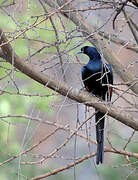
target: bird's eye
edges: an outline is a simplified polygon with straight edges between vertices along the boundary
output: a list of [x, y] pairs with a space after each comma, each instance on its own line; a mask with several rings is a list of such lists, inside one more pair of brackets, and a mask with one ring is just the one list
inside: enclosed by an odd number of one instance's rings
[[81, 52], [84, 53], [84, 48], [83, 49], [82, 47]]

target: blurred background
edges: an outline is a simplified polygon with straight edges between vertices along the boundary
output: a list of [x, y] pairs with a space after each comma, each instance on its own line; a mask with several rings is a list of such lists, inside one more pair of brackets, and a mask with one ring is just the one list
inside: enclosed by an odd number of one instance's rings
[[[4, 180], [15, 179], [29, 179], [52, 171], [66, 166], [87, 155], [96, 151], [95, 138], [95, 125], [93, 117], [79, 129], [75, 135], [69, 139], [69, 142], [62, 146], [67, 139], [84, 120], [94, 113], [94, 109], [86, 107], [59, 94], [36, 82], [25, 75], [1, 58], [0, 61], [0, 147], [0, 179]], [[72, 87], [80, 89], [83, 87], [81, 79], [81, 67], [88, 62], [88, 57], [84, 55], [76, 55], [84, 45], [92, 45], [85, 38], [82, 33], [82, 29], [74, 24], [71, 20], [61, 13], [56, 13], [39, 24], [39, 22], [53, 12], [57, 11], [57, 5], [58, 1], [32, 0], [18, 0], [14, 1], [10, 0], [0, 0], [0, 26], [3, 30], [8, 40], [10, 40], [24, 30], [29, 27], [30, 29], [16, 39], [12, 40], [11, 44], [17, 55], [40, 72], [50, 77], [49, 82], [52, 78], [60, 83], [64, 82]], [[115, 29], [113, 29], [113, 20], [120, 5], [121, 1], [106, 1], [74, 0], [72, 3], [75, 17], [79, 12], [86, 22], [95, 29], [95, 33], [100, 33], [108, 37], [106, 39], [114, 53], [118, 56], [126, 71], [131, 71], [137, 78], [138, 74], [138, 70], [137, 48], [135, 39], [130, 29], [122, 12], [115, 18]], [[138, 180], [138, 162], [136, 158], [122, 155], [118, 153], [105, 152], [104, 164], [96, 166], [95, 161], [95, 157], [90, 158], [72, 167], [53, 176], [48, 176], [48, 180], [70, 180], [68, 179], [87, 180], [91, 179], [98, 180], [127, 180]], [[105, 146], [109, 149], [113, 146], [117, 151], [124, 150], [134, 153], [138, 153], [138, 133], [132, 129], [109, 117], [106, 118]], [[118, 89], [114, 90], [112, 101], [123, 113], [127, 113], [132, 115], [138, 119], [138, 98], [131, 90], [124, 92], [128, 87], [124, 85], [118, 74], [114, 70], [114, 83]], [[133, 20], [136, 26], [138, 22], [137, 8], [131, 1], [125, 7], [126, 11]], [[132, 48], [128, 49], [129, 44]], [[106, 61], [102, 56], [104, 63]], [[33, 27], [36, 22], [37, 26]], [[123, 45], [119, 45], [121, 41]], [[101, 49], [101, 56], [103, 46]]]

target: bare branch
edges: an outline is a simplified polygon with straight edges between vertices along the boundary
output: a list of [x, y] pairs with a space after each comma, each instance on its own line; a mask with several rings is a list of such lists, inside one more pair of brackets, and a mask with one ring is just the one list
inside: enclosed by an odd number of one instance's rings
[[68, 165], [61, 168], [56, 169], [45, 174], [32, 178], [30, 179], [33, 180], [37, 180], [49, 177], [49, 176], [54, 175], [58, 173], [68, 169], [75, 166], [75, 165], [79, 164], [88, 159], [93, 157], [93, 155], [94, 157], [96, 153], [92, 153], [92, 154], [85, 156], [74, 162]]
[[98, 34], [105, 38], [116, 44], [121, 45], [125, 48], [128, 49], [129, 49], [135, 52], [138, 52], [138, 46], [135, 44], [133, 44], [127, 41], [125, 41], [121, 39], [120, 39], [117, 37], [111, 34], [107, 34], [109, 33], [99, 31], [98, 33], [100, 33]]
[[138, 37], [135, 30], [129, 17], [129, 16], [125, 10], [122, 11], [124, 15], [130, 29], [132, 33], [137, 44], [138, 44]]
[[[116, 119], [126, 125], [138, 131], [138, 121], [130, 115], [124, 113], [114, 106], [103, 102], [100, 102], [98, 98], [91, 96], [89, 93], [85, 92], [81, 92], [77, 89], [70, 87], [66, 84], [64, 83], [60, 83], [60, 85], [57, 81], [53, 80], [49, 77], [37, 71], [28, 63], [24, 62], [21, 58], [17, 56], [15, 52], [13, 54], [13, 50], [10, 44], [4, 42], [7, 42], [7, 40], [2, 30], [0, 30], [0, 34], [1, 38], [0, 40], [0, 44], [4, 43], [6, 44], [1, 46], [3, 47], [1, 47], [6, 60], [10, 63], [12, 64], [14, 62], [14, 64], [13, 65], [22, 72], [31, 78], [40, 83], [59, 93], [64, 96], [66, 96], [80, 103], [83, 103], [89, 106], [91, 106], [97, 109], [102, 112], [106, 113], [110, 116]], [[14, 61], [11, 60], [14, 54]]]
[[[92, 153], [92, 154], [87, 155], [72, 163], [68, 165], [61, 168], [59, 168], [44, 174], [30, 179], [33, 180], [37, 180], [49, 177], [49, 176], [54, 175], [60, 172], [68, 169], [77, 165], [78, 164], [79, 164], [88, 159], [91, 158], [96, 155], [96, 153]], [[109, 152], [113, 152], [117, 153], [119, 152], [119, 154], [123, 154], [125, 155], [128, 154], [124, 151], [118, 151], [118, 152], [116, 150], [116, 152], [113, 150], [109, 150]], [[106, 153], [106, 150], [105, 151]]]
[[[130, 81], [130, 83], [129, 85], [131, 85], [131, 83], [135, 81], [135, 76], [130, 72], [128, 70], [126, 71], [124, 67], [120, 62], [120, 61], [113, 51], [111, 49], [108, 44], [101, 36], [97, 34], [93, 28], [88, 24], [87, 23], [83, 18], [78, 12], [77, 12], [76, 16], [75, 14], [71, 12], [69, 15], [65, 13], [63, 14], [70, 19], [78, 26], [84, 31], [83, 34], [83, 35], [87, 37], [88, 35], [88, 41], [90, 41], [99, 51], [103, 53], [104, 57], [112, 66], [116, 72], [122, 79], [122, 80], [126, 82], [126, 81]], [[130, 89], [133, 91], [137, 94], [138, 94], [138, 83], [137, 83]], [[63, 8], [63, 10], [74, 9], [73, 5], [71, 4]], [[63, 0], [59, 0], [58, 3], [60, 6], [64, 4], [64, 2]]]

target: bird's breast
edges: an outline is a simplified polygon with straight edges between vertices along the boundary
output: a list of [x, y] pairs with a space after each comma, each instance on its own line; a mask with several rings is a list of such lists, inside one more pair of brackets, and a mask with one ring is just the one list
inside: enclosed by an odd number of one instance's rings
[[101, 96], [101, 92], [107, 91], [107, 87], [106, 87], [102, 85], [104, 83], [105, 85], [104, 80], [106, 78], [102, 78], [103, 72], [103, 67], [101, 63], [96, 63], [92, 62], [94, 63], [89, 63], [85, 66], [82, 69], [82, 79], [84, 83], [85, 87], [87, 87], [88, 90], [89, 88], [89, 92], [91, 92], [96, 95]]

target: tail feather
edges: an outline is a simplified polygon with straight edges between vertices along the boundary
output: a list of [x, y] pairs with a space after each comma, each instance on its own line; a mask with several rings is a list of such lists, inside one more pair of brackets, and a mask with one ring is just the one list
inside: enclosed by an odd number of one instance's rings
[[99, 163], [103, 163], [104, 157], [104, 124], [105, 118], [104, 116], [105, 114], [99, 111], [98, 112], [97, 111], [95, 115], [96, 129], [96, 133], [97, 147], [96, 162], [97, 166]]

